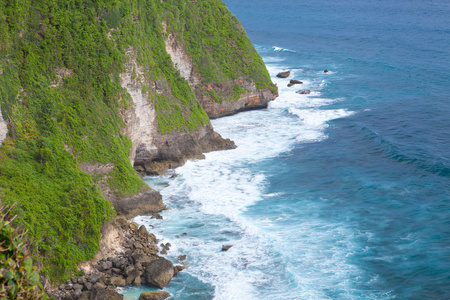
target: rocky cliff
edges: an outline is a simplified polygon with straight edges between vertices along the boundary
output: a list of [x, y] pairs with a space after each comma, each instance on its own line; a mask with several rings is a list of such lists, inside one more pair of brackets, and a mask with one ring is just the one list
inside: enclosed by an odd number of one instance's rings
[[0, 169], [0, 197], [3, 204], [18, 203], [14, 211], [18, 216], [15, 222], [28, 230], [29, 249], [36, 258], [43, 274], [54, 283], [64, 281], [75, 274], [79, 263], [93, 258], [99, 247], [102, 226], [119, 215], [131, 217], [141, 214], [151, 214], [165, 208], [160, 195], [145, 184], [139, 175], [159, 174], [184, 163], [188, 158], [201, 158], [204, 152], [235, 147], [234, 143], [215, 132], [208, 119], [248, 109], [264, 107], [276, 96], [276, 90], [262, 62], [238, 21], [219, 0], [199, 1], [176, 0], [160, 1], [145, 0], [100, 2], [91, 0], [67, 1], [45, 1], [31, 0], [0, 2]]
[[0, 108], [0, 146], [6, 138], [8, 129], [6, 121], [3, 119], [1, 111], [1, 105]]

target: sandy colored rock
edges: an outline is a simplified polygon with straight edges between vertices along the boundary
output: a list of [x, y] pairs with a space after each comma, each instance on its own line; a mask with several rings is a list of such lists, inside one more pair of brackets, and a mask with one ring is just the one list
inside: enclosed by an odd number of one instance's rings
[[140, 294], [139, 300], [163, 300], [169, 297], [170, 297], [170, 293], [163, 291], [147, 291], [149, 292], [144, 292]]
[[168, 260], [161, 257], [151, 262], [150, 262], [145, 270], [145, 278], [148, 284], [153, 285], [161, 289], [168, 285], [174, 275], [173, 264]]
[[0, 108], [0, 146], [6, 138], [8, 130], [7, 124], [5, 120], [4, 120], [2, 116], [1, 105]]
[[124, 216], [128, 218], [132, 218], [139, 215], [150, 215], [153, 213], [158, 212], [166, 208], [166, 207], [163, 203], [161, 194], [154, 190], [149, 190], [134, 196], [123, 199], [112, 200], [115, 209], [118, 215]]

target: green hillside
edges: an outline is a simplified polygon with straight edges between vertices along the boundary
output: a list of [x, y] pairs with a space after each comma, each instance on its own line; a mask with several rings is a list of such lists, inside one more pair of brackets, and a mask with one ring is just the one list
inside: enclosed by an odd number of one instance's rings
[[162, 80], [169, 92], [157, 93], [150, 84], [143, 83], [146, 92], [156, 108], [159, 131], [163, 134], [179, 131], [187, 132], [205, 125], [209, 120], [186, 80], [180, 77], [165, 49], [162, 21], [166, 21], [173, 31], [184, 38], [187, 48], [205, 83], [233, 79], [243, 75], [262, 88], [272, 86], [261, 59], [253, 48], [241, 26], [220, 1], [154, 1], [146, 0], [112, 1], [89, 0], [0, 0], [0, 102], [3, 118], [8, 124], [8, 136], [0, 149], [0, 200], [6, 204], [18, 203], [15, 211], [19, 216], [14, 224], [29, 230], [28, 237], [32, 252], [37, 258], [43, 274], [55, 282], [61, 282], [75, 274], [77, 264], [84, 260], [92, 259], [99, 246], [100, 230], [103, 224], [116, 216], [110, 201], [105, 200], [96, 184], [105, 174], [91, 176], [81, 171], [78, 163], [86, 162], [113, 165], [113, 171], [107, 174], [107, 185], [119, 198], [136, 194], [148, 188], [129, 163], [131, 141], [120, 132], [126, 126], [119, 113], [130, 107], [131, 98], [120, 84], [120, 74], [125, 71], [126, 50], [132, 47], [136, 54], [138, 65], [143, 66], [147, 82]]

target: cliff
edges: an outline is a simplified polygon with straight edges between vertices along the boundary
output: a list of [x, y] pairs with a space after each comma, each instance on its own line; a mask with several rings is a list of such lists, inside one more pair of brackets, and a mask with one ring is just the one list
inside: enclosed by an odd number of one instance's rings
[[204, 152], [235, 147], [233, 142], [214, 132], [208, 117], [217, 117], [248, 109], [263, 107], [276, 96], [276, 87], [272, 84], [262, 61], [252, 46], [240, 24], [220, 1], [153, 1], [147, 0], [98, 2], [91, 0], [69, 1], [48, 1], [28, 0], [0, 2], [0, 182], [0, 196], [3, 203], [16, 203], [16, 224], [28, 229], [29, 250], [37, 259], [42, 273], [53, 282], [61, 282], [77, 273], [78, 263], [93, 258], [98, 249], [102, 226], [117, 215], [131, 216], [153, 213], [165, 208], [160, 195], [148, 188], [138, 174], [160, 174], [185, 162], [189, 158], [202, 156]]

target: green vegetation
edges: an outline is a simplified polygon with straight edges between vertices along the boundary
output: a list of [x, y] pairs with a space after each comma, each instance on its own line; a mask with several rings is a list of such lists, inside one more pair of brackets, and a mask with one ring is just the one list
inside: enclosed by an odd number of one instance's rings
[[[90, 0], [0, 0], [0, 103], [4, 120], [8, 122], [9, 136], [0, 148], [0, 200], [7, 204], [18, 203], [14, 211], [18, 216], [15, 222], [27, 229], [29, 247], [42, 273], [55, 283], [61, 282], [78, 273], [77, 266], [81, 261], [92, 259], [98, 249], [101, 227], [115, 216], [111, 203], [104, 199], [96, 183], [106, 183], [118, 197], [128, 197], [148, 188], [129, 163], [131, 142], [121, 131], [125, 125], [120, 112], [130, 107], [132, 98], [120, 84], [120, 74], [125, 72], [124, 64], [132, 58], [125, 54], [131, 49], [139, 66], [144, 69], [143, 90], [156, 107], [159, 129], [162, 134], [178, 131], [189, 132], [208, 123], [208, 118], [187, 81], [179, 75], [165, 49], [162, 24], [165, 20], [185, 43], [186, 50], [191, 55], [204, 83], [221, 82], [242, 77], [255, 82], [258, 88], [272, 87], [261, 59], [253, 48], [241, 26], [220, 1], [212, 1]], [[112, 165], [114, 169], [107, 174], [88, 175], [79, 168], [80, 163]], [[238, 84], [232, 88], [234, 99], [244, 90]], [[163, 88], [163, 92], [153, 89], [157, 81]]]
[[[167, 22], [170, 26], [167, 31], [172, 30], [179, 41], [183, 42], [186, 51], [193, 60], [197, 72], [201, 75], [203, 84], [222, 82], [243, 78], [248, 82], [254, 82], [258, 89], [270, 88], [275, 94], [276, 88], [272, 83], [263, 61], [248, 38], [241, 24], [236, 18], [220, 0], [198, 1], [169, 0], [164, 2]], [[233, 89], [233, 94], [224, 100], [235, 100], [237, 89]], [[220, 101], [223, 97], [219, 97], [215, 99]], [[241, 92], [246, 92], [242, 88]]]
[[2, 206], [0, 209], [0, 287], [0, 300], [13, 299], [49, 299], [47, 295], [43, 292], [43, 287], [39, 281], [39, 275], [35, 267], [32, 260], [26, 253], [24, 246], [25, 233], [11, 227], [11, 221], [15, 218], [11, 216], [9, 207]]

